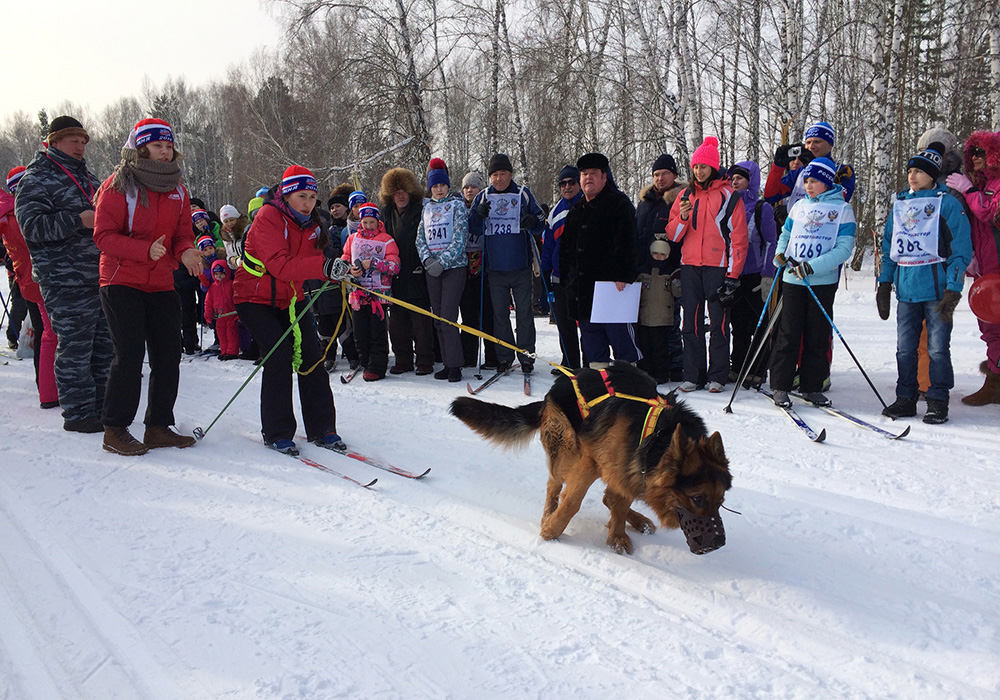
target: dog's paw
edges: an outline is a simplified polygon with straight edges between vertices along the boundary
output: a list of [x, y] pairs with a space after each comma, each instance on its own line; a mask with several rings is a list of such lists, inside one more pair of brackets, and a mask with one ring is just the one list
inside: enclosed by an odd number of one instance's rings
[[551, 516], [543, 519], [540, 531], [540, 536], [545, 540], [553, 540], [558, 538], [562, 534], [564, 529], [563, 527], [559, 527], [553, 522]]
[[633, 548], [632, 543], [628, 535], [623, 534], [619, 536], [613, 534], [608, 537], [607, 542], [608, 546], [612, 548], [617, 554], [633, 554]]
[[652, 521], [648, 521], [642, 524], [641, 528], [638, 528], [641, 533], [646, 535], [655, 533], [656, 529], [655, 525]]

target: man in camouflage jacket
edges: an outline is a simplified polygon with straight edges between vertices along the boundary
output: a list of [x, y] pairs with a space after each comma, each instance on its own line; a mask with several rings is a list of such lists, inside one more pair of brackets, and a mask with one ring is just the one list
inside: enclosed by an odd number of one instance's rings
[[93, 240], [94, 198], [100, 183], [87, 169], [83, 154], [90, 137], [77, 120], [66, 115], [52, 120], [45, 150], [39, 151], [27, 168], [17, 190], [15, 212], [33, 262], [33, 276], [38, 283], [58, 342], [55, 363], [55, 377], [66, 430], [87, 433], [104, 431], [100, 419], [107, 377], [113, 355], [113, 347], [101, 304], [99, 292], [99, 251]]

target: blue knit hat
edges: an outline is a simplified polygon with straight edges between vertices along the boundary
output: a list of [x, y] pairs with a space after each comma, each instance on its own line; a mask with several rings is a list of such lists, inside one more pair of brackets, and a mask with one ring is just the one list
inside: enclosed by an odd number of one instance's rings
[[377, 205], [370, 203], [362, 203], [359, 212], [359, 218], [363, 219], [367, 217], [373, 218], [380, 220], [379, 211]]
[[935, 141], [909, 159], [907, 165], [907, 169], [916, 168], [926, 173], [935, 181], [939, 176], [943, 162], [942, 154], [946, 150], [943, 144]]
[[348, 197], [348, 208], [353, 209], [355, 205], [364, 204], [367, 200], [367, 195], [362, 191], [358, 190], [351, 193]]
[[450, 186], [450, 181], [445, 161], [440, 158], [434, 158], [430, 160], [427, 178], [427, 184], [429, 189], [438, 184], [444, 184]]
[[833, 127], [829, 123], [820, 121], [814, 124], [807, 129], [804, 136], [804, 139], [815, 137], [819, 138], [829, 143], [833, 147], [835, 143], [835, 135]]
[[824, 157], [813, 159], [802, 171], [803, 181], [808, 178], [816, 179], [824, 183], [828, 189], [833, 187], [837, 169], [835, 163], [831, 160]]
[[579, 169], [571, 165], [565, 165], [560, 171], [558, 175], [557, 184], [567, 180], [572, 180], [579, 183], [580, 177]]

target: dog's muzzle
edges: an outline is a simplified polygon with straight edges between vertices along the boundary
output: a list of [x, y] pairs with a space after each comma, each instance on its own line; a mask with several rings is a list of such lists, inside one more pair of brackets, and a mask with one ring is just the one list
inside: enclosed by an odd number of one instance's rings
[[677, 507], [677, 513], [680, 527], [684, 533], [691, 552], [698, 555], [707, 553], [720, 548], [725, 545], [726, 539], [723, 523], [720, 516], [702, 516], [694, 514], [682, 507]]

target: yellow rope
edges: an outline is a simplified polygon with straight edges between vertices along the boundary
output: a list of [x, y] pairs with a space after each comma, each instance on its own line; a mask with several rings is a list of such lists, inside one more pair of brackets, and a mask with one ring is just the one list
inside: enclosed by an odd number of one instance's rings
[[477, 336], [508, 348], [518, 353], [536, 360], [536, 354], [517, 347], [493, 336], [451, 320], [443, 318], [423, 308], [364, 287], [349, 280], [344, 280], [345, 285], [362, 290], [367, 293], [380, 298], [392, 304], [435, 319]]

